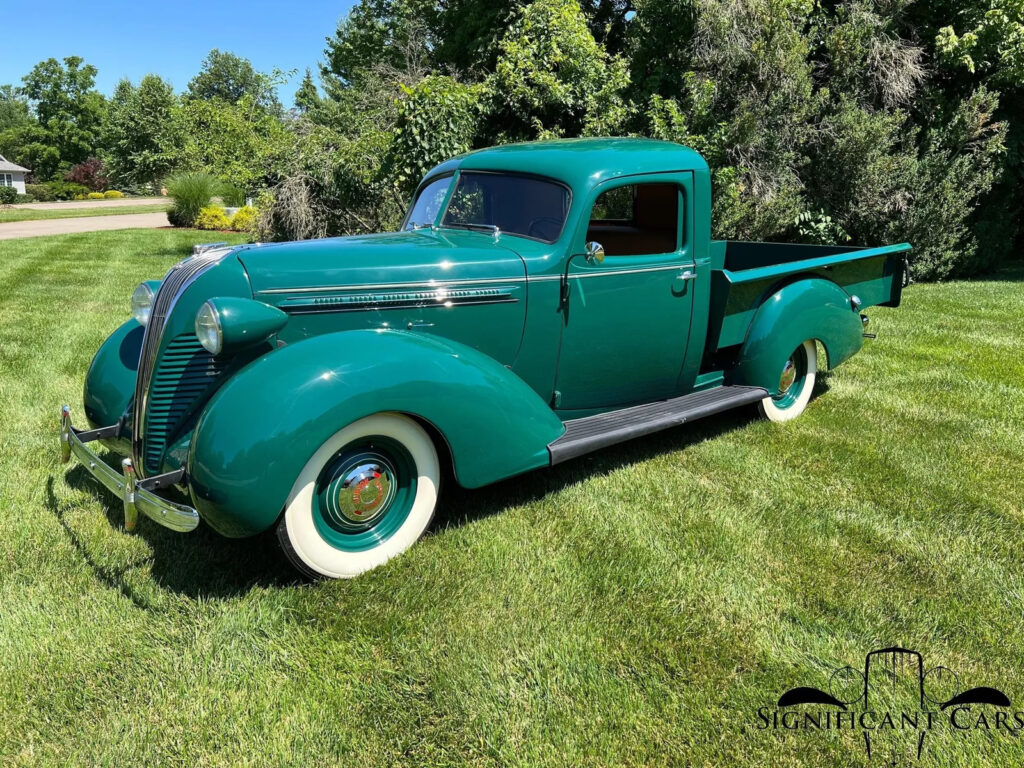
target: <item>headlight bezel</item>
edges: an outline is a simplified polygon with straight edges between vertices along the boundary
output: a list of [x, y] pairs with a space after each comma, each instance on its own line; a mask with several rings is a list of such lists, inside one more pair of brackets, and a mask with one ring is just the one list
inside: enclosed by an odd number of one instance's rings
[[199, 342], [207, 352], [213, 355], [220, 354], [224, 347], [223, 328], [220, 313], [214, 303], [208, 300], [197, 311], [195, 319], [195, 332]]
[[144, 281], [135, 288], [132, 294], [130, 302], [132, 316], [141, 326], [146, 326], [151, 316], [153, 305], [155, 301], [156, 291], [153, 286], [151, 281]]

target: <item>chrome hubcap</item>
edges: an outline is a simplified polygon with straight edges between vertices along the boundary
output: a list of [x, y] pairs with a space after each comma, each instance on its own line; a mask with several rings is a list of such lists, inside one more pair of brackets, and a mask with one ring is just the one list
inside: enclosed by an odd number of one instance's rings
[[780, 378], [779, 389], [779, 394], [785, 394], [795, 382], [797, 370], [792, 357], [786, 363]]
[[394, 497], [396, 470], [382, 457], [364, 458], [336, 473], [330, 484], [326, 494], [328, 514], [336, 520], [361, 527], [372, 524], [385, 513]]

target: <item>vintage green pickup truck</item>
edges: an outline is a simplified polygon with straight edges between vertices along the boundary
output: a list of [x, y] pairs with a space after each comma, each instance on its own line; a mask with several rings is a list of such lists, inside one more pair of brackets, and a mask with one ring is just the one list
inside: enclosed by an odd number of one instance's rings
[[[715, 241], [711, 238], [709, 166], [697, 152], [674, 143], [618, 138], [543, 142], [488, 148], [441, 163], [423, 178], [399, 232], [279, 244], [199, 248], [162, 278], [141, 284], [132, 298], [132, 316], [100, 347], [86, 375], [83, 406], [89, 429], [76, 429], [66, 405], [61, 414], [62, 458], [73, 455], [124, 502], [126, 528], [134, 528], [139, 512], [174, 530], [191, 531], [201, 519], [226, 537], [249, 536], [275, 527], [284, 552], [298, 569], [310, 576], [351, 577], [382, 563], [416, 542], [432, 520], [445, 467], [460, 485], [474, 488], [735, 407], [757, 404], [773, 422], [801, 414], [811, 396], [821, 347], [831, 369], [861, 349], [866, 321], [860, 309], [899, 304], [910, 245], [864, 248]], [[117, 471], [90, 448], [93, 440], [126, 457]]]

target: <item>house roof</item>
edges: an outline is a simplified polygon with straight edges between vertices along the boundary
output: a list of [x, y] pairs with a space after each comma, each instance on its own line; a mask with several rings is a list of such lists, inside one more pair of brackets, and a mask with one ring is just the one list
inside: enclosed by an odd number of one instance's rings
[[0, 157], [0, 172], [29, 172], [31, 170], [6, 160], [1, 154]]

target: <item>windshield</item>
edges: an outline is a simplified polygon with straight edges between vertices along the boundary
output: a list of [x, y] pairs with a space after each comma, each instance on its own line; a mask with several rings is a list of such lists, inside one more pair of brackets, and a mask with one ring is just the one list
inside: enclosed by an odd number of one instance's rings
[[474, 229], [513, 234], [553, 243], [560, 234], [567, 215], [570, 197], [569, 190], [561, 184], [533, 177], [483, 172], [462, 172], [441, 223], [442, 227]]
[[451, 175], [434, 180], [422, 189], [406, 219], [405, 230], [410, 230], [434, 225], [452, 179]]

